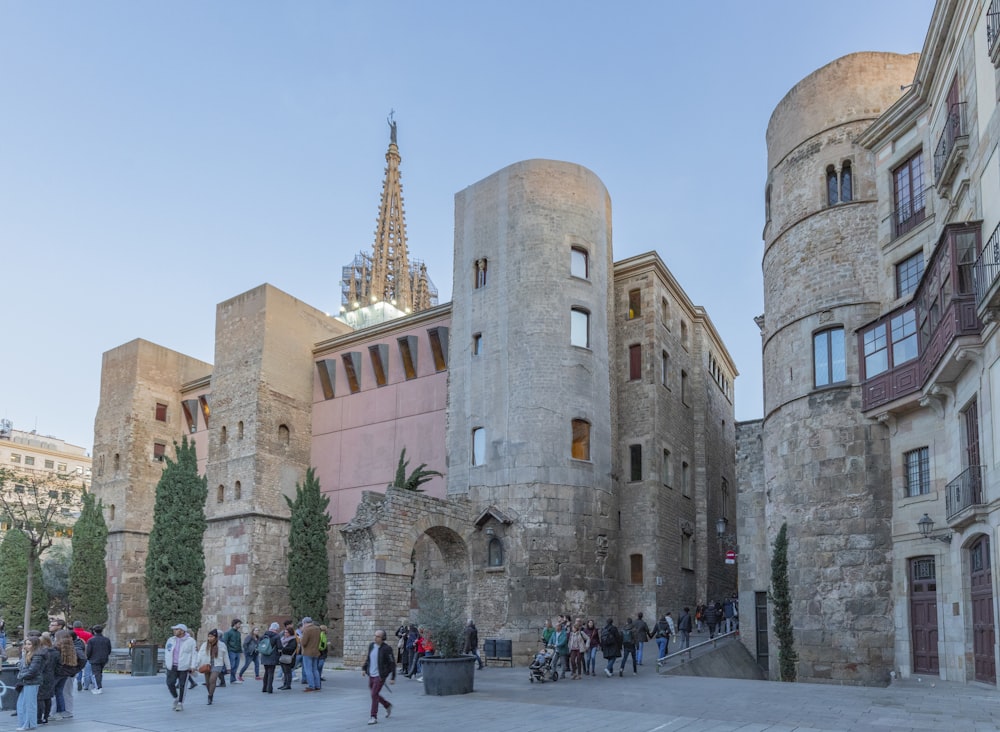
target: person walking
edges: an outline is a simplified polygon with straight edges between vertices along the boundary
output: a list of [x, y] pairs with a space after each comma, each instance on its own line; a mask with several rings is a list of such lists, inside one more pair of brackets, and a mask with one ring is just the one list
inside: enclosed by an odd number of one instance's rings
[[569, 657], [570, 653], [569, 642], [569, 634], [563, 620], [559, 620], [556, 624], [555, 631], [551, 637], [551, 642], [555, 650], [556, 656], [555, 670], [561, 677], [566, 675], [569, 665]]
[[690, 635], [692, 628], [692, 620], [689, 607], [685, 606], [678, 622], [677, 628], [680, 640], [681, 650], [686, 649], [690, 647]]
[[649, 626], [643, 618], [643, 612], [637, 612], [637, 619], [633, 622], [635, 636], [636, 652], [636, 661], [639, 666], [643, 665], [643, 650], [645, 644], [652, 636]]
[[76, 679], [76, 684], [77, 691], [83, 691], [88, 690], [94, 686], [92, 667], [88, 659], [86, 661], [86, 646], [93, 634], [85, 629], [82, 622], [78, 620], [73, 622], [73, 632], [83, 644], [84, 648], [85, 663], [78, 673]]
[[605, 675], [610, 678], [613, 674], [615, 661], [621, 654], [622, 637], [620, 632], [614, 624], [613, 619], [609, 617], [606, 624], [600, 633], [600, 641], [602, 654], [608, 662], [605, 669]]
[[4, 618], [0, 617], [0, 658], [6, 659], [7, 643], [7, 636]]
[[273, 684], [275, 672], [281, 650], [279, 631], [280, 627], [277, 622], [272, 622], [267, 630], [261, 638], [258, 644], [257, 650], [264, 669], [262, 688], [262, 693], [273, 693]]
[[184, 697], [190, 672], [197, 668], [197, 645], [195, 640], [190, 634], [185, 624], [181, 623], [172, 626], [173, 635], [166, 642], [164, 646], [164, 663], [166, 667], [166, 685], [173, 699], [173, 710], [178, 712], [183, 710]]
[[478, 636], [478, 631], [472, 618], [469, 618], [465, 627], [463, 635], [463, 654], [472, 655], [476, 658], [477, 664], [477, 670], [483, 669], [483, 663], [479, 653], [478, 646], [479, 641]]
[[66, 697], [71, 696], [73, 685], [71, 681], [76, 674], [78, 666], [78, 660], [76, 650], [74, 646], [75, 635], [70, 631], [63, 628], [56, 633], [54, 646], [59, 654], [55, 669], [55, 680], [54, 693], [56, 708], [51, 718], [55, 719], [72, 718], [71, 710], [67, 713]]
[[255, 669], [255, 680], [261, 680], [260, 673], [260, 661], [258, 651], [258, 647], [260, 636], [259, 628], [254, 627], [243, 642], [243, 647], [244, 663], [238, 674], [238, 680], [241, 684], [244, 680], [243, 676], [252, 661]]
[[198, 658], [198, 667], [200, 672], [206, 676], [207, 698], [207, 705], [213, 705], [214, 692], [220, 677], [224, 678], [227, 671], [231, 672], [231, 668], [227, 669], [227, 661], [231, 656], [226, 648], [219, 641], [219, 632], [216, 628], [208, 632], [207, 640], [202, 644]]
[[657, 644], [659, 653], [658, 658], [662, 659], [669, 653], [669, 642], [671, 637], [675, 632], [674, 624], [670, 612], [667, 612], [660, 621], [657, 622], [655, 628], [655, 637]]
[[703, 619], [708, 628], [709, 636], [710, 639], [714, 638], [720, 618], [720, 614], [718, 610], [718, 606], [714, 600], [710, 600], [703, 612]]
[[23, 657], [19, 664], [19, 671], [16, 678], [17, 685], [21, 686], [21, 693], [17, 696], [16, 710], [19, 725], [16, 729], [20, 732], [37, 727], [37, 695], [45, 659], [45, 653], [38, 653], [38, 640], [29, 637], [24, 640], [22, 649]]
[[[228, 664], [230, 671], [230, 683], [234, 684], [239, 683], [243, 683], [242, 680], [237, 678], [237, 671], [243, 646], [241, 629], [243, 622], [239, 619], [233, 619], [229, 630], [224, 633], [221, 639], [226, 649], [228, 657]], [[221, 685], [225, 686], [225, 679]]]
[[619, 671], [619, 677], [623, 676], [627, 660], [631, 656], [633, 664], [633, 674], [637, 675], [636, 646], [636, 633], [634, 621], [630, 618], [627, 618], [626, 623], [622, 628], [622, 659]]
[[600, 632], [596, 625], [594, 619], [589, 619], [583, 631], [588, 638], [588, 648], [585, 654], [585, 660], [584, 675], [596, 676], [596, 654], [600, 647]]
[[570, 663], [571, 678], [575, 680], [581, 679], [584, 672], [584, 663], [583, 659], [587, 651], [588, 637], [584, 632], [578, 620], [573, 626], [569, 635]]
[[93, 672], [95, 686], [92, 690], [92, 694], [99, 695], [103, 693], [103, 670], [110, 657], [111, 651], [111, 641], [103, 635], [103, 625], [97, 625], [92, 628], [93, 634], [86, 647], [86, 653]]
[[317, 661], [317, 675], [319, 682], [324, 681], [323, 670], [329, 653], [328, 636], [329, 628], [325, 625], [320, 625], [319, 655]]
[[374, 641], [370, 643], [362, 669], [362, 675], [367, 676], [371, 700], [369, 725], [376, 725], [379, 704], [384, 706], [387, 718], [391, 716], [393, 705], [380, 695], [381, 689], [388, 678], [390, 684], [394, 684], [396, 675], [396, 665], [393, 651], [385, 641], [385, 631], [377, 630], [374, 636]]

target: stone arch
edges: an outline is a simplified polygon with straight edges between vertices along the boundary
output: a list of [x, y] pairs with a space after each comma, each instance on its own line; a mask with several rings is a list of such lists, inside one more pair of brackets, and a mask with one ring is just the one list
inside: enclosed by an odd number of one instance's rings
[[[383, 629], [392, 634], [403, 617], [409, 619], [414, 588], [424, 586], [468, 593], [471, 583], [470, 539], [476, 529], [470, 504], [464, 499], [441, 500], [412, 491], [389, 487], [385, 494], [369, 491], [364, 492], [355, 516], [341, 531], [347, 550], [344, 573], [344, 657], [347, 664], [360, 663], [375, 630]], [[422, 574], [424, 568], [431, 570], [426, 578]], [[414, 577], [418, 568], [423, 576]], [[469, 604], [467, 595], [462, 602]]]

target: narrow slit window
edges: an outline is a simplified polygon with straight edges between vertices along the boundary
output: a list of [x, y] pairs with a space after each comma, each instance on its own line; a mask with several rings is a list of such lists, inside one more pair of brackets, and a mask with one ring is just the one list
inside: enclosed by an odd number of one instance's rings
[[572, 425], [571, 436], [572, 440], [571, 455], [573, 459], [588, 461], [590, 460], [590, 423], [585, 420], [579, 419], [572, 419]]
[[205, 394], [198, 397], [204, 422], [206, 429], [209, 425], [209, 420], [211, 412], [210, 401], [210, 395]]
[[485, 452], [486, 448], [485, 429], [480, 426], [472, 430], [472, 465], [477, 466], [485, 464]]
[[323, 359], [316, 363], [321, 388], [325, 401], [334, 398], [335, 390], [336, 362], [332, 359]]
[[629, 445], [630, 467], [630, 482], [642, 481], [642, 446], [638, 444]]
[[347, 352], [342, 357], [348, 382], [349, 389], [351, 393], [358, 393], [361, 389], [361, 354], [358, 352]]
[[377, 386], [385, 386], [388, 382], [388, 346], [384, 344], [377, 344], [369, 347], [370, 358], [375, 379]]
[[628, 319], [631, 320], [641, 316], [641, 290], [637, 289], [629, 291], [629, 302]]
[[409, 380], [417, 377], [417, 338], [414, 336], [406, 336], [397, 339], [405, 378]]
[[441, 372], [446, 370], [448, 366], [448, 355], [449, 329], [444, 326], [439, 326], [427, 330], [433, 359], [436, 371]]

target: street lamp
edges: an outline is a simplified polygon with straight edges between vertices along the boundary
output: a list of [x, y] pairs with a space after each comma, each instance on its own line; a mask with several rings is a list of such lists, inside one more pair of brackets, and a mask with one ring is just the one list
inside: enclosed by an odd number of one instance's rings
[[952, 533], [935, 535], [931, 533], [935, 522], [925, 512], [919, 521], [918, 519], [917, 526], [921, 535], [925, 539], [931, 539], [950, 544], [952, 540]]

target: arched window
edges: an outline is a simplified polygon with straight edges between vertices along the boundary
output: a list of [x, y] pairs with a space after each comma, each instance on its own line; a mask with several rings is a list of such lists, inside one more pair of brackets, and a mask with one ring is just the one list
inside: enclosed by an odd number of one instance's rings
[[842, 166], [840, 180], [840, 200], [843, 202], [848, 202], [853, 200], [853, 186], [851, 165], [850, 161], [845, 161]]
[[114, 470], [117, 472], [120, 468], [120, 454], [115, 452], [114, 457]]
[[225, 489], [223, 484], [220, 484], [217, 489], [217, 503], [223, 503], [224, 499], [224, 493]]
[[109, 520], [113, 521], [115, 518], [115, 506], [116, 505], [112, 504], [109, 507]]
[[239, 421], [237, 427], [237, 439], [243, 439], [244, 433], [244, 425], [242, 421]]
[[227, 428], [222, 425], [220, 435], [220, 444], [227, 444]]
[[838, 203], [838, 178], [836, 170], [831, 164], [827, 169], [826, 174], [828, 205], [833, 205]]
[[571, 309], [571, 345], [586, 348], [590, 348], [589, 337], [589, 313], [585, 310], [578, 308]]
[[234, 485], [234, 499], [238, 500], [241, 499], [241, 482], [237, 480]]
[[495, 537], [489, 540], [488, 551], [488, 566], [493, 567], [499, 567], [503, 565], [503, 547], [499, 538]]
[[280, 443], [285, 446], [289, 445], [290, 433], [289, 429], [287, 425], [281, 424], [278, 429], [278, 434]]

